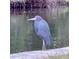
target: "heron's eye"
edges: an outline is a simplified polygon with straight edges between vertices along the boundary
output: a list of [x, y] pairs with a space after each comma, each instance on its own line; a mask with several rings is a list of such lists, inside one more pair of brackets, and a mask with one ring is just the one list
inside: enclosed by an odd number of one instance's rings
[[36, 20], [40, 21], [42, 19], [38, 18]]
[[38, 21], [42, 19], [40, 16], [35, 16], [36, 20], [38, 20]]

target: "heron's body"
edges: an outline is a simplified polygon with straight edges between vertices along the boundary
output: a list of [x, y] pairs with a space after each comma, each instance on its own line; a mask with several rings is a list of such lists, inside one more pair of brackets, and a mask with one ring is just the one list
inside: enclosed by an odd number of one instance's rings
[[41, 18], [41, 20], [35, 20], [34, 23], [35, 31], [38, 36], [45, 41], [46, 45], [46, 46], [50, 46], [51, 42], [51, 36], [49, 27], [47, 22]]
[[[35, 18], [32, 18], [37, 20], [34, 20], [34, 26], [36, 34], [43, 40], [43, 45], [47, 45], [45, 46], [50, 47], [51, 45], [51, 39], [52, 39], [49, 27], [48, 23], [41, 17], [39, 16], [35, 16]], [[31, 18], [30, 20], [32, 20]]]

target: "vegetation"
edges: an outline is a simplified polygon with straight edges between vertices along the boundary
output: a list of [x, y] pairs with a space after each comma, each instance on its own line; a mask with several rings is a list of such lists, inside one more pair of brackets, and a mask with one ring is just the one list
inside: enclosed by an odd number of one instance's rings
[[49, 56], [49, 59], [69, 59], [69, 55], [62, 55], [60, 56]]
[[[11, 20], [10, 24], [11, 22], [10, 29], [11, 33], [10, 34], [10, 42], [11, 50], [10, 48], [11, 52], [12, 53], [25, 51], [36, 50], [41, 50], [42, 48], [42, 40], [36, 35], [34, 31], [33, 22], [32, 22], [27, 21], [27, 19], [36, 16], [34, 15], [39, 15], [45, 19], [49, 24], [50, 30], [53, 38], [52, 41], [52, 45], [51, 50], [53, 48], [57, 48], [64, 47], [69, 45], [69, 40], [68, 35], [69, 37], [68, 32], [68, 26], [69, 16], [69, 12], [68, 8], [57, 8], [59, 9], [55, 8], [53, 9], [52, 7], [49, 11], [49, 9], [39, 9], [37, 10], [35, 9], [32, 11], [26, 13], [28, 14], [24, 15], [25, 14], [21, 15], [11, 15]], [[50, 55], [50, 59], [52, 58]]]

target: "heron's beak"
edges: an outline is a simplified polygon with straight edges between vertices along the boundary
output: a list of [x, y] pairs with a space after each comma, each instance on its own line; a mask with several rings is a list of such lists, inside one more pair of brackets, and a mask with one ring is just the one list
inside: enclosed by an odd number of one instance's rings
[[36, 20], [36, 18], [32, 18], [30, 19], [26, 19], [30, 21], [31, 20]]

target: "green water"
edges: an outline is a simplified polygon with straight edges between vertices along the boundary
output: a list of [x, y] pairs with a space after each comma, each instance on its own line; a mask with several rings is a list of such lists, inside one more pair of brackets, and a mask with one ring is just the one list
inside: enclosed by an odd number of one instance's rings
[[10, 52], [13, 53], [25, 51], [37, 50], [41, 50], [42, 48], [42, 40], [36, 35], [34, 30], [33, 23], [32, 21], [27, 21], [27, 19], [36, 16], [34, 15], [39, 15], [48, 22], [50, 29], [53, 39], [52, 42], [52, 47], [50, 48], [54, 49], [52, 48], [57, 48], [64, 47], [69, 45], [69, 32], [68, 34], [69, 30], [68, 27], [69, 29], [69, 12], [68, 8], [54, 8], [54, 9], [52, 8], [50, 9], [43, 9], [28, 11], [27, 14], [19, 15], [11, 15], [10, 24], [10, 49], [11, 47]]

